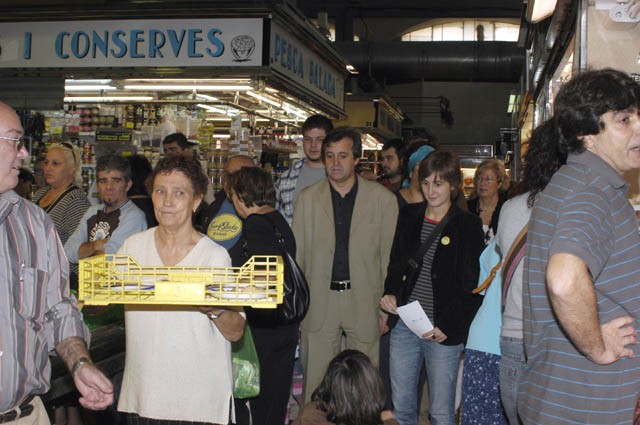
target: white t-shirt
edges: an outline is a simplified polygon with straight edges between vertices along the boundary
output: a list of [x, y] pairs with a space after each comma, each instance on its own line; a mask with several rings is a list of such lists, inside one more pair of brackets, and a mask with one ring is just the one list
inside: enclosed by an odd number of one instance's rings
[[[119, 411], [135, 413], [143, 417], [156, 419], [207, 422], [225, 424], [229, 422], [233, 383], [230, 345], [212, 321], [194, 307], [163, 305], [128, 305], [125, 311], [126, 339], [126, 357], [124, 377], [118, 407]], [[155, 245], [154, 235], [157, 227], [128, 237], [118, 252], [129, 255], [142, 266], [163, 266], [162, 262]], [[231, 261], [225, 249], [204, 236], [177, 266], [231, 266]]]
[[[505, 257], [521, 230], [528, 222], [531, 214], [531, 210], [527, 204], [529, 194], [528, 192], [511, 199], [504, 204], [500, 213], [496, 243]], [[501, 336], [522, 339], [523, 335], [522, 287], [523, 283], [524, 260], [517, 267], [513, 275], [505, 303]]]

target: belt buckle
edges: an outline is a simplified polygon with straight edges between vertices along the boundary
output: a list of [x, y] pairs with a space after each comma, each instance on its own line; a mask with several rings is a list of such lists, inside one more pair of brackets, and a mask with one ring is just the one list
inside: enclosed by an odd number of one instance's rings
[[31, 403], [34, 397], [30, 395], [21, 405], [3, 414], [0, 414], [0, 423], [4, 423], [11, 422], [23, 417], [29, 416], [33, 411], [33, 406]]
[[331, 284], [333, 290], [340, 292], [350, 289], [350, 280], [342, 280], [340, 281], [332, 281]]

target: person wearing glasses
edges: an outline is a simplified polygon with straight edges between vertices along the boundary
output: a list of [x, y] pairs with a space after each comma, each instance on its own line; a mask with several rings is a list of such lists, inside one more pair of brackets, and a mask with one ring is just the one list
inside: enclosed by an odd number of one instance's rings
[[113, 387], [109, 380], [93, 365], [85, 342], [88, 332], [76, 307], [76, 300], [70, 295], [68, 281], [68, 268], [62, 245], [50, 217], [34, 204], [18, 196], [13, 189], [17, 186], [19, 170], [28, 153], [22, 142], [23, 130], [16, 112], [9, 106], [0, 102], [0, 246], [2, 250], [0, 257], [0, 300], [0, 332], [2, 336], [2, 350], [0, 354], [0, 423], [49, 425], [48, 415], [39, 396], [49, 391], [51, 368], [48, 354], [55, 349], [70, 371], [75, 384], [81, 395], [79, 401], [82, 406], [92, 409], [104, 409], [113, 403]]
[[510, 180], [504, 166], [503, 162], [497, 159], [489, 159], [482, 162], [476, 170], [474, 177], [475, 190], [473, 196], [468, 202], [468, 210], [473, 213], [479, 216], [482, 220], [485, 237], [485, 243], [488, 243], [497, 232], [500, 210], [506, 198], [505, 194], [509, 186]]
[[60, 239], [64, 245], [78, 226], [83, 215], [90, 206], [89, 200], [78, 183], [80, 179], [80, 154], [78, 149], [69, 142], [53, 143], [48, 149], [44, 163], [44, 174], [47, 185], [34, 194], [34, 201], [50, 215], [58, 232]]

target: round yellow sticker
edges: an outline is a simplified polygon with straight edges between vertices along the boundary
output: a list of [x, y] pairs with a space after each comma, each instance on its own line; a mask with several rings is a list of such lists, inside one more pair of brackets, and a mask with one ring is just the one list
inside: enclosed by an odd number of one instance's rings
[[441, 239], [441, 244], [445, 246], [449, 245], [451, 241], [449, 237], [447, 236], [443, 236]]
[[242, 224], [240, 218], [232, 214], [227, 213], [223, 213], [213, 219], [209, 225], [207, 230], [207, 234], [213, 241], [224, 241], [233, 239], [236, 236], [242, 231]]

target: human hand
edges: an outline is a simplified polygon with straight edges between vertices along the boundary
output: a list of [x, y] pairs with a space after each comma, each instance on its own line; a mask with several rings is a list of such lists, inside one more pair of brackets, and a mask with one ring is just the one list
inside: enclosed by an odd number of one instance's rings
[[385, 312], [385, 314], [380, 314], [379, 317], [379, 325], [380, 335], [383, 335], [390, 331], [388, 324], [388, 316]]
[[214, 314], [218, 316], [220, 316], [226, 309], [220, 306], [198, 305], [197, 307], [199, 311], [206, 315], [211, 319], [211, 318], [210, 314]]
[[388, 420], [393, 419], [393, 415], [391, 410], [385, 410], [381, 412], [381, 420], [384, 421]]
[[380, 303], [380, 307], [385, 311], [392, 314], [397, 314], [397, 301], [396, 296], [392, 295], [385, 295], [381, 298]]
[[587, 356], [592, 362], [603, 365], [612, 363], [623, 357], [633, 357], [634, 353], [632, 349], [625, 346], [636, 343], [637, 339], [637, 332], [633, 325], [634, 319], [629, 316], [622, 316], [601, 325], [601, 331], [604, 347], [600, 353], [593, 353]]
[[447, 338], [447, 335], [442, 332], [438, 327], [434, 327], [432, 330], [422, 335], [422, 338], [435, 342], [440, 343], [444, 342]]
[[108, 237], [104, 239], [95, 240], [93, 243], [93, 246], [96, 253], [104, 253], [105, 247], [108, 242], [109, 242], [110, 238]]
[[114, 402], [113, 386], [111, 382], [101, 371], [97, 369], [95, 365], [86, 363], [80, 366], [73, 375], [75, 385], [81, 395], [78, 402], [84, 407], [93, 410], [104, 410]]

